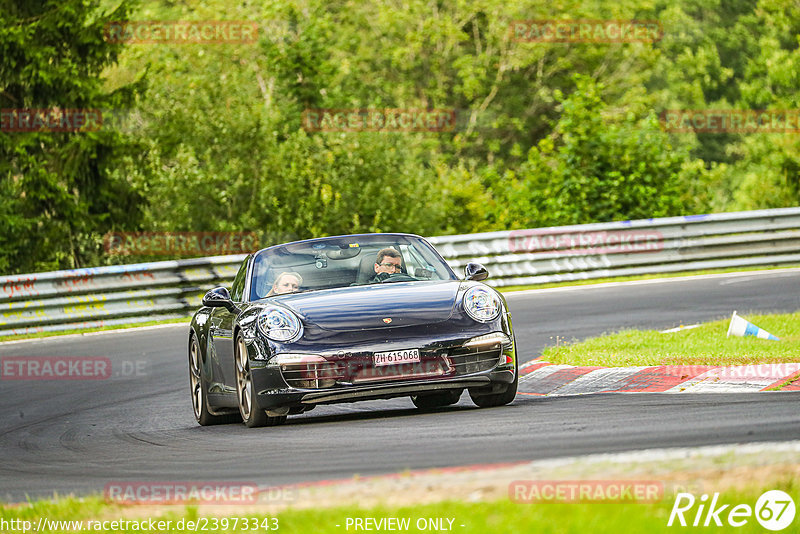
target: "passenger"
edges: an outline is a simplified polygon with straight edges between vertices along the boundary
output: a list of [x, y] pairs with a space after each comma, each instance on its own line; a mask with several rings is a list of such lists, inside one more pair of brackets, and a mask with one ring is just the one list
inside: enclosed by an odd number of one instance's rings
[[267, 296], [286, 294], [297, 292], [302, 284], [302, 278], [297, 272], [282, 272], [277, 278]]

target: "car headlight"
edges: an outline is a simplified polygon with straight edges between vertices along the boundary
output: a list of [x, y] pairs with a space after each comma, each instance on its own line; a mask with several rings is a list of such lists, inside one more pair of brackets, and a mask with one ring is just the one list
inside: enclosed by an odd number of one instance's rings
[[464, 308], [468, 315], [477, 321], [482, 322], [488, 322], [497, 318], [501, 310], [501, 304], [499, 299], [494, 292], [484, 287], [478, 286], [474, 286], [466, 291], [463, 298], [463, 302]]
[[302, 334], [302, 325], [299, 319], [291, 312], [282, 308], [274, 307], [267, 307], [262, 310], [258, 317], [258, 328], [261, 333], [272, 340], [282, 342], [289, 342], [298, 339]]

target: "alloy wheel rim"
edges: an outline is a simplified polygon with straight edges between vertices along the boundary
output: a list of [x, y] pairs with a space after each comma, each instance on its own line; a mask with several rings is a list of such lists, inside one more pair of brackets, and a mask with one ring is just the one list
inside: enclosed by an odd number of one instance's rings
[[194, 414], [197, 419], [200, 418], [202, 402], [202, 385], [200, 377], [199, 350], [196, 341], [193, 341], [190, 353], [190, 384], [192, 391], [192, 399]]
[[243, 419], [249, 419], [252, 407], [251, 383], [250, 379], [249, 366], [247, 360], [247, 351], [241, 336], [237, 341], [236, 359], [237, 385], [240, 409]]

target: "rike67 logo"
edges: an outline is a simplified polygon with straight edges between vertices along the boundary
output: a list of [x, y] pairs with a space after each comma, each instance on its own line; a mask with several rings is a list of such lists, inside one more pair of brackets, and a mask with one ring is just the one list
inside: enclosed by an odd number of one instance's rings
[[763, 528], [773, 531], [782, 531], [791, 525], [795, 517], [796, 510], [794, 500], [786, 493], [779, 490], [770, 490], [761, 495], [756, 502], [754, 508], [747, 504], [730, 505], [719, 502], [719, 493], [714, 493], [709, 503], [709, 495], [703, 494], [698, 500], [692, 493], [678, 493], [668, 520], [667, 527], [675, 525], [701, 527], [729, 525], [733, 527], [742, 527], [754, 517]]

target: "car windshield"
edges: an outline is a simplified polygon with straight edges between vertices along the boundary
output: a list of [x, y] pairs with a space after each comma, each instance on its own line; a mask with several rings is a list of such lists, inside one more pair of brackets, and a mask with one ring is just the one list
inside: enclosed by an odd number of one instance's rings
[[276, 295], [371, 284], [410, 281], [436, 281], [457, 279], [452, 270], [428, 243], [419, 237], [402, 235], [365, 235], [324, 238], [272, 247], [259, 252], [254, 259], [251, 286], [251, 301]]

